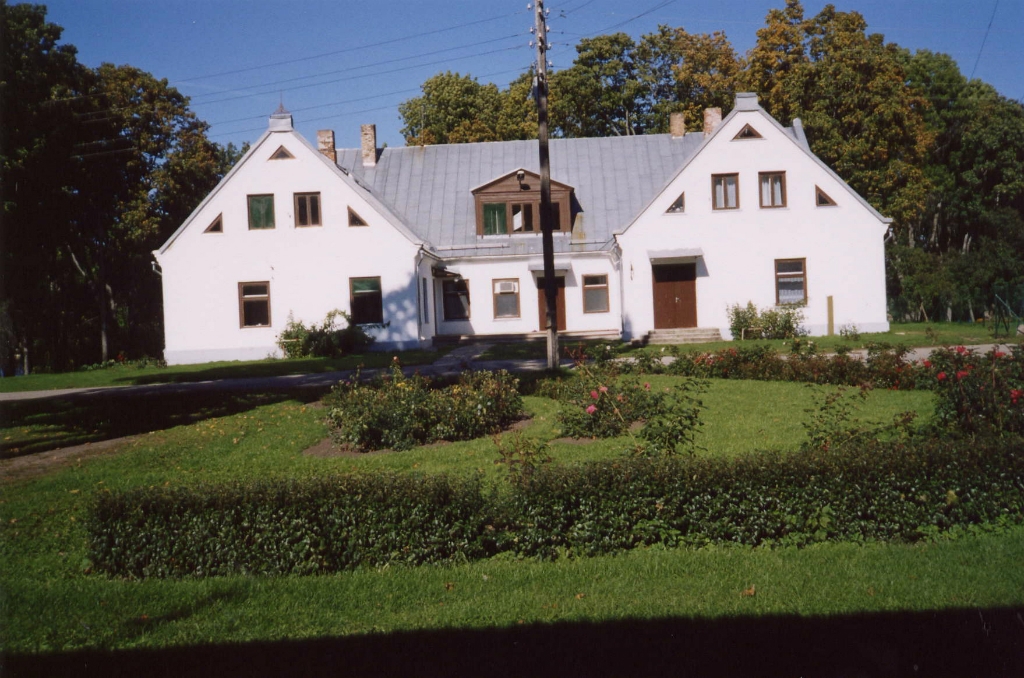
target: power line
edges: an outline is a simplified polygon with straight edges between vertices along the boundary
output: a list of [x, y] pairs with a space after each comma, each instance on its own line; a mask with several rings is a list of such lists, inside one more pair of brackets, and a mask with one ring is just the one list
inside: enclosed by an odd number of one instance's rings
[[339, 54], [358, 51], [437, 34], [515, 16], [522, 13], [522, 11], [491, 17], [457, 25], [409, 35], [379, 42], [360, 45], [315, 55], [228, 71], [221, 72], [177, 80], [173, 84], [193, 81], [226, 75], [230, 75], [322, 58]]
[[992, 15], [985, 32], [981, 46], [979, 49], [977, 57], [969, 79], [973, 79], [980, 60], [981, 56], [995, 17], [998, 6], [998, 0], [994, 4]]

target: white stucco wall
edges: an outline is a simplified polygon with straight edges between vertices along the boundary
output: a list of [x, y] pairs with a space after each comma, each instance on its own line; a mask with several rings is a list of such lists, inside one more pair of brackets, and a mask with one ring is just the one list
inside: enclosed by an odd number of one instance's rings
[[[188, 221], [186, 227], [157, 256], [163, 275], [165, 330], [165, 359], [172, 364], [228, 360], [258, 359], [279, 354], [275, 341], [291, 315], [308, 324], [321, 322], [330, 309], [350, 310], [350, 278], [380, 276], [386, 328], [372, 332], [377, 338], [376, 348], [421, 346], [423, 338], [418, 309], [418, 246], [388, 223], [355, 188], [341, 180], [330, 166], [294, 132], [286, 131], [269, 134]], [[271, 326], [240, 328], [238, 282], [270, 282]], [[265, 230], [248, 229], [247, 195], [274, 194], [276, 228]], [[322, 226], [295, 227], [294, 193], [320, 192]], [[349, 205], [368, 223], [367, 227], [348, 226]], [[267, 160], [282, 144], [296, 157], [284, 160]], [[223, 233], [203, 233], [220, 213], [223, 219]]]
[[[530, 270], [541, 265], [541, 258], [513, 257], [491, 257], [447, 261], [445, 265], [449, 272], [458, 274], [468, 281], [471, 308], [469, 320], [445, 320], [443, 311], [442, 280], [435, 281], [434, 288], [435, 305], [438, 310], [436, 329], [437, 334], [459, 335], [522, 334], [543, 331], [540, 325], [537, 280], [543, 281], [543, 270]], [[568, 268], [562, 274], [565, 278], [565, 312], [566, 332], [603, 332], [618, 333], [621, 328], [619, 277], [609, 252], [574, 254], [572, 259], [560, 256], [556, 258], [556, 269]], [[493, 283], [498, 280], [511, 280], [519, 281], [519, 318], [494, 318]], [[607, 312], [585, 313], [583, 309], [583, 275], [607, 275], [609, 306]]]
[[[697, 263], [697, 325], [702, 328], [719, 328], [726, 339], [730, 336], [727, 306], [752, 301], [760, 308], [775, 307], [775, 259], [806, 259], [807, 306], [803, 310], [805, 327], [813, 336], [827, 333], [827, 297], [833, 296], [835, 330], [854, 324], [862, 331], [887, 331], [883, 239], [887, 226], [840, 181], [820, 165], [760, 111], [738, 111], [723, 122], [723, 127], [627, 231], [618, 237], [622, 252], [623, 293], [626, 299], [624, 337], [639, 338], [654, 328], [651, 253], [690, 249], [688, 261]], [[739, 209], [712, 210], [712, 174], [739, 173]], [[786, 172], [786, 207], [760, 208], [758, 172]], [[732, 140], [747, 122], [763, 136], [760, 140]], [[817, 207], [815, 185], [837, 202], [837, 206]], [[685, 190], [685, 213], [666, 213], [670, 205]]]

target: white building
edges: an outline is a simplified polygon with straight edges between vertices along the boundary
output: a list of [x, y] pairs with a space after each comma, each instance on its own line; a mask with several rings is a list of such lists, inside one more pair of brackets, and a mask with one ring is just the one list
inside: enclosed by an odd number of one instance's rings
[[[291, 115], [281, 110], [272, 116], [268, 130], [154, 256], [163, 272], [166, 360], [172, 364], [277, 356], [276, 339], [290, 316], [309, 324], [319, 322], [335, 307], [350, 313], [355, 322], [373, 324], [378, 349], [430, 346], [435, 337], [536, 334], [544, 329], [537, 141], [523, 141], [376, 149], [374, 126], [364, 126], [361, 149], [336, 150], [332, 132], [319, 132], [318, 150], [293, 130]], [[786, 129], [762, 110], [753, 94], [739, 94], [733, 111], [723, 120], [716, 108], [706, 112], [704, 133], [684, 133], [681, 117], [673, 119], [673, 134], [551, 141], [552, 200], [555, 207], [559, 329], [569, 335], [638, 339], [668, 329], [711, 330], [729, 338], [727, 306], [752, 301], [760, 307], [803, 303], [806, 329], [816, 335], [851, 324], [863, 331], [887, 331], [883, 239], [889, 222], [811, 153], [799, 122]]]

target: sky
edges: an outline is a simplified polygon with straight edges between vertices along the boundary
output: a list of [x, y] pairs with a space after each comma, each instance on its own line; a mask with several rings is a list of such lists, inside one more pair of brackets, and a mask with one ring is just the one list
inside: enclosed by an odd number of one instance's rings
[[[49, 21], [64, 27], [62, 43], [76, 45], [80, 62], [92, 68], [106, 62], [137, 67], [167, 81], [190, 98], [193, 112], [211, 125], [210, 138], [221, 144], [255, 141], [266, 128], [269, 115], [281, 104], [292, 113], [296, 129], [315, 145], [317, 129], [334, 129], [338, 148], [358, 148], [360, 124], [376, 123], [379, 145], [404, 146], [398, 104], [419, 94], [421, 83], [437, 73], [450, 70], [504, 87], [532, 64], [537, 52], [530, 46], [533, 17], [526, 0], [389, 1], [295, 0], [45, 0]], [[926, 49], [951, 55], [965, 75], [985, 80], [1010, 99], [1024, 100], [1024, 0], [833, 0], [837, 10], [861, 12], [868, 24], [868, 31], [911, 50]], [[783, 8], [785, 0], [730, 0], [719, 2], [680, 0], [548, 0], [551, 50], [548, 57], [555, 70], [570, 67], [580, 38], [622, 31], [636, 39], [663, 24], [696, 33], [724, 32], [739, 55], [751, 48], [770, 8]], [[817, 14], [826, 2], [804, 1], [805, 17]]]

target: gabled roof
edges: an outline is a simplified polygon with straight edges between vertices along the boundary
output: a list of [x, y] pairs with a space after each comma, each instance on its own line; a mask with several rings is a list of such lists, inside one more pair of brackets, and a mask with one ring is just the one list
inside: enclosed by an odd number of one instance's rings
[[[520, 169], [539, 175], [538, 144], [536, 140], [391, 148], [383, 149], [374, 167], [363, 167], [359, 148], [338, 150], [338, 162], [393, 210], [419, 236], [447, 256], [540, 253], [541, 239], [532, 235], [478, 239], [473, 191]], [[700, 133], [677, 138], [665, 134], [639, 136], [550, 140], [551, 180], [572, 188], [582, 213], [583, 238], [577, 233], [555, 239], [556, 251], [576, 251], [599, 250], [611, 245], [613, 233], [631, 221], [704, 140]]]
[[282, 107], [271, 116], [269, 127], [194, 210], [179, 227], [153, 255], [159, 255], [165, 253], [179, 236], [186, 230], [203, 210], [250, 159], [259, 148], [273, 136], [277, 142], [282, 137], [274, 135], [287, 134], [303, 145], [342, 181], [358, 193], [395, 228], [414, 244], [423, 246], [423, 242], [388, 206], [384, 204], [364, 185], [342, 168], [329, 160], [293, 129], [290, 115]]
[[800, 119], [794, 119], [792, 127], [786, 128], [760, 106], [757, 101], [757, 95], [750, 93], [737, 93], [735, 107], [702, 142], [644, 206], [621, 230], [616, 231], [614, 235], [620, 235], [630, 228], [651, 204], [687, 167], [700, 153], [720, 135], [730, 121], [738, 115], [754, 112], [758, 114], [777, 129], [783, 136], [791, 141], [815, 163], [832, 177], [856, 200], [883, 224], [891, 223], [892, 219], [883, 216], [864, 198], [847, 184], [844, 180], [811, 151]]

